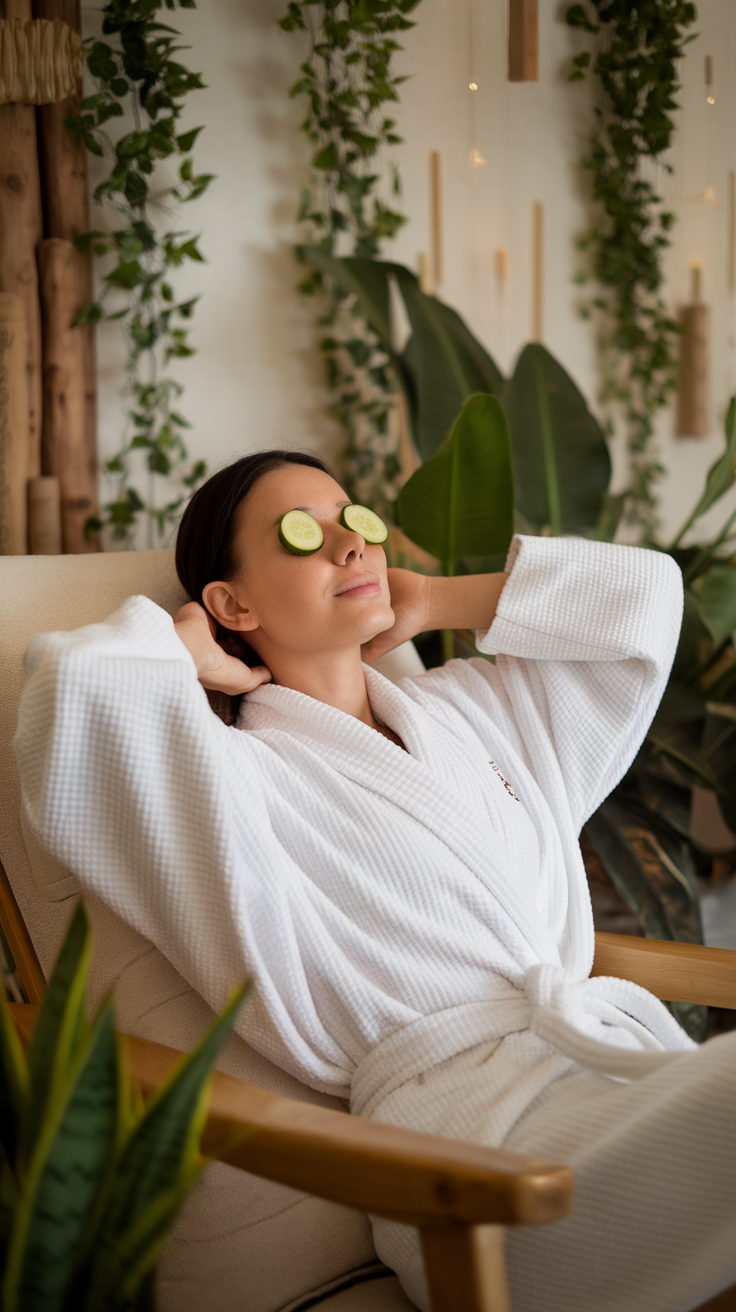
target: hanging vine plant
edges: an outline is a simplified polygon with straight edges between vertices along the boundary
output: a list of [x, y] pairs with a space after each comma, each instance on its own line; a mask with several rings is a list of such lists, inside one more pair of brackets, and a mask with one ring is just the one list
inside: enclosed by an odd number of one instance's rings
[[[327, 253], [375, 258], [383, 240], [393, 238], [406, 220], [397, 208], [401, 192], [396, 164], [382, 170], [377, 161], [382, 148], [400, 143], [394, 118], [386, 115], [385, 106], [398, 101], [397, 87], [405, 79], [392, 75], [391, 59], [400, 48], [395, 35], [415, 25], [406, 17], [419, 0], [293, 0], [280, 24], [283, 30], [307, 32], [310, 40], [309, 53], [289, 94], [306, 98], [306, 114], [301, 126], [312, 147], [311, 169], [301, 197], [298, 219], [303, 226], [304, 245], [318, 246]], [[397, 493], [399, 472], [398, 437], [389, 422], [398, 386], [386, 352], [364, 318], [355, 299], [341, 290], [328, 275], [313, 271], [300, 282], [298, 290], [315, 301], [328, 382], [334, 396], [334, 410], [346, 427], [348, 438], [346, 479], [351, 496], [386, 514]]]
[[645, 158], [659, 162], [672, 141], [678, 88], [678, 65], [686, 44], [694, 38], [686, 33], [696, 19], [695, 5], [687, 0], [644, 0], [633, 6], [629, 0], [586, 0], [567, 9], [567, 25], [594, 39], [593, 48], [582, 50], [573, 60], [572, 82], [592, 75], [596, 85], [595, 124], [590, 148], [582, 163], [592, 176], [592, 192], [599, 216], [578, 245], [588, 256], [588, 269], [577, 275], [581, 284], [593, 277], [603, 290], [581, 308], [587, 318], [597, 308], [611, 327], [601, 340], [604, 360], [604, 398], [623, 407], [631, 466], [628, 518], [640, 527], [643, 541], [653, 541], [657, 525], [656, 484], [664, 471], [652, 447], [655, 414], [667, 401], [677, 382], [677, 326], [660, 295], [663, 281], [662, 259], [675, 218], [640, 169]]
[[[195, 235], [171, 229], [172, 204], [192, 202], [205, 191], [213, 175], [196, 173], [191, 152], [201, 127], [176, 134], [187, 94], [203, 87], [202, 78], [179, 63], [178, 32], [157, 20], [159, 9], [195, 8], [194, 0], [109, 0], [103, 9], [102, 38], [85, 40], [86, 67], [99, 89], [81, 101], [80, 114], [67, 119], [67, 126], [95, 156], [110, 159], [110, 171], [94, 190], [94, 201], [111, 206], [119, 224], [111, 231], [91, 230], [75, 242], [80, 251], [92, 247], [97, 256], [114, 256], [114, 264], [102, 275], [102, 298], [82, 307], [79, 324], [119, 319], [126, 334], [127, 359], [124, 393], [130, 401], [126, 431], [120, 449], [104, 464], [104, 471], [114, 479], [115, 495], [105, 506], [105, 520], [90, 518], [85, 529], [89, 536], [109, 524], [115, 539], [131, 542], [140, 515], [147, 515], [148, 545], [153, 545], [155, 525], [159, 539], [177, 522], [183, 504], [207, 472], [204, 460], [190, 465], [183, 432], [190, 424], [175, 406], [183, 387], [164, 372], [170, 361], [194, 355], [187, 331], [198, 297], [177, 301], [171, 275], [187, 261], [203, 261]], [[159, 161], [180, 157], [176, 185], [151, 185]], [[111, 123], [127, 114], [134, 124], [112, 139]], [[136, 484], [138, 452], [144, 457], [145, 493]]]

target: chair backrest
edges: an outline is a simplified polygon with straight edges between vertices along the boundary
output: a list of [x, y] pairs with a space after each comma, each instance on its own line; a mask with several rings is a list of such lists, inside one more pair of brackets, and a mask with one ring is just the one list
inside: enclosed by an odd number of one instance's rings
[[[21, 825], [20, 783], [12, 745], [24, 679], [24, 656], [32, 636], [41, 631], [68, 630], [103, 620], [133, 593], [143, 593], [173, 614], [186, 598], [175, 572], [172, 550], [63, 556], [0, 557], [0, 795], [0, 859], [44, 974], [55, 958], [70, 910], [41, 897], [33, 875]], [[28, 993], [38, 993], [32, 958], [22, 956], [22, 945], [13, 940], [11, 928], [11, 949], [21, 957], [18, 962]]]

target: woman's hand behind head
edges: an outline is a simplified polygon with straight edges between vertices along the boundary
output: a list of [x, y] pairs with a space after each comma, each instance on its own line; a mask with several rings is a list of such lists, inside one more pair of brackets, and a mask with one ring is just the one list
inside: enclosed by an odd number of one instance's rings
[[236, 657], [223, 650], [216, 640], [217, 624], [199, 603], [191, 602], [180, 608], [174, 619], [175, 631], [195, 662], [199, 680], [206, 689], [236, 696], [253, 690], [271, 679], [270, 671], [263, 665], [250, 667]]

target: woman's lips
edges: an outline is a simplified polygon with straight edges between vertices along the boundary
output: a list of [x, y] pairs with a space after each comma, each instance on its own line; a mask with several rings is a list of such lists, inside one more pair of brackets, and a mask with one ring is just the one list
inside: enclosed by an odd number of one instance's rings
[[373, 595], [381, 592], [381, 585], [376, 575], [368, 573], [359, 576], [342, 584], [333, 595], [338, 596], [348, 596], [352, 598]]

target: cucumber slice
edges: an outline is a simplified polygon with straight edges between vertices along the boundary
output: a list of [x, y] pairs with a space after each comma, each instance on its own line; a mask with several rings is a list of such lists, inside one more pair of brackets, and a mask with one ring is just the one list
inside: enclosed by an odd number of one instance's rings
[[290, 553], [300, 556], [310, 555], [319, 550], [323, 544], [324, 538], [322, 530], [319, 524], [311, 515], [304, 511], [292, 510], [283, 515], [279, 528], [279, 538], [282, 544]]
[[374, 512], [364, 506], [351, 504], [343, 509], [341, 516], [341, 521], [343, 525], [352, 531], [359, 532], [367, 544], [381, 544], [388, 539], [388, 530], [383, 520]]

